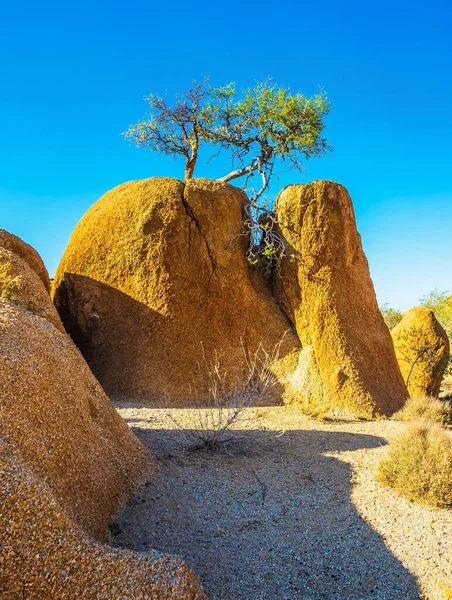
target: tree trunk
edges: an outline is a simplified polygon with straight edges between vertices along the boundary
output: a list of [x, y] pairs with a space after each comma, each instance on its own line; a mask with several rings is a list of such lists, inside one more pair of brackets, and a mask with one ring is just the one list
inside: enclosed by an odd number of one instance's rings
[[216, 180], [219, 181], [228, 182], [235, 179], [252, 172], [258, 169], [258, 165], [254, 159], [251, 164], [245, 167], [233, 171], [227, 175]]
[[196, 163], [198, 155], [198, 150], [197, 146], [192, 146], [192, 153], [191, 157], [186, 159], [185, 175], [184, 179], [186, 181], [192, 178], [193, 176]]

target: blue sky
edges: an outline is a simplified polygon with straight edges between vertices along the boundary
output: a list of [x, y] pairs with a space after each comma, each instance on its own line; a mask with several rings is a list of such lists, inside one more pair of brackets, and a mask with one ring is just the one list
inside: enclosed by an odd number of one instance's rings
[[[5, 2], [0, 14], [0, 133], [0, 226], [18, 235], [37, 248], [52, 275], [75, 225], [91, 204], [105, 191], [127, 180], [164, 175], [182, 177], [184, 164], [130, 146], [118, 135], [146, 112], [143, 97], [150, 93], [173, 95], [189, 86], [192, 80], [209, 76], [215, 86], [235, 81], [240, 89], [268, 76], [307, 94], [315, 94], [322, 85], [333, 102], [326, 133], [335, 151], [325, 158], [309, 162], [302, 178], [298, 173], [284, 174], [281, 184], [333, 178], [347, 187], [353, 199], [359, 228], [379, 300], [403, 309], [415, 305], [424, 293], [434, 288], [452, 291], [452, 277], [450, 241], [452, 225], [452, 9], [449, 2], [343, 2], [339, 1], [309, 2], [179, 2], [94, 2]], [[227, 160], [199, 165], [196, 175], [215, 178], [226, 173]], [[276, 195], [279, 186], [273, 185], [270, 193]]]

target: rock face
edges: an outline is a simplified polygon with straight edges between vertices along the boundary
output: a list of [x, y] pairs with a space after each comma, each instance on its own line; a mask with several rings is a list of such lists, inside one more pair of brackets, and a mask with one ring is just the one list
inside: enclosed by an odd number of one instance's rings
[[[261, 343], [271, 351], [291, 326], [275, 303], [265, 282], [252, 274], [245, 260], [246, 239], [242, 236], [242, 211], [246, 196], [239, 189], [224, 183], [195, 179], [185, 183], [167, 177], [128, 182], [108, 192], [86, 214], [75, 229], [57, 271], [54, 283], [54, 300], [66, 329], [81, 350], [96, 376], [110, 396], [158, 404], [165, 403], [188, 404], [190, 389], [202, 397], [206, 380], [204, 356], [208, 362], [216, 354], [232, 385], [243, 378], [246, 366], [241, 343], [252, 353]], [[297, 336], [290, 330], [285, 336], [281, 351], [282, 355], [299, 346]]]
[[50, 289], [50, 283], [47, 270], [41, 258], [34, 248], [33, 248], [18, 237], [0, 228], [0, 247], [1, 247], [12, 252], [18, 257], [25, 261], [31, 269], [35, 272], [42, 282], [45, 288], [49, 293]]
[[409, 392], [411, 396], [424, 395], [438, 397], [445, 369], [448, 362], [450, 348], [447, 334], [436, 318], [432, 310], [422, 307], [416, 307], [404, 313], [402, 321], [392, 330], [392, 336], [399, 365]]
[[[56, 309], [50, 300], [48, 291], [45, 287], [41, 278], [31, 265], [33, 264], [12, 251], [5, 248], [0, 245], [0, 295], [1, 298], [10, 300], [23, 309], [28, 312], [39, 316], [45, 319], [51, 323], [58, 329], [64, 333], [64, 329]], [[0, 244], [2, 243], [2, 238], [0, 235]]]
[[44, 481], [36, 476], [18, 456], [11, 452], [11, 446], [0, 436], [0, 587], [2, 600], [17, 600], [22, 597], [31, 600], [55, 599], [62, 600], [89, 599], [104, 600], [130, 599], [139, 600], [207, 600], [198, 580], [179, 558], [151, 551], [142, 554], [116, 549], [90, 541], [67, 516]]
[[345, 188], [335, 182], [318, 181], [305, 185], [292, 185], [285, 188], [277, 198], [276, 209], [280, 230], [287, 242], [291, 256], [283, 261], [281, 277], [275, 277], [275, 296], [296, 328], [303, 350], [299, 359], [299, 364], [291, 380], [291, 400], [307, 405], [320, 403], [324, 413], [326, 409], [348, 412], [355, 416], [368, 418], [379, 414], [388, 415], [401, 408], [408, 394], [397, 363], [389, 331], [378, 308], [374, 290], [356, 226], [352, 202]]
[[138, 598], [203, 598], [197, 581], [180, 561], [155, 555], [148, 560], [126, 552], [110, 551], [92, 542], [89, 537], [103, 541], [109, 537], [108, 525], [121, 506], [152, 474], [152, 459], [115, 410], [73, 343], [64, 332], [47, 291], [49, 281], [38, 255], [26, 244], [2, 231], [0, 237], [0, 582], [1, 598], [114, 598], [132, 596]]

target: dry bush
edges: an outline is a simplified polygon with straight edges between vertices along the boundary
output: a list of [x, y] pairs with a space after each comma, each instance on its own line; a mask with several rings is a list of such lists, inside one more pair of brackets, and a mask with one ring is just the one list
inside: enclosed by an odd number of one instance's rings
[[393, 488], [411, 500], [437, 507], [447, 507], [452, 506], [452, 434], [439, 424], [424, 422], [412, 422], [406, 426], [401, 433], [390, 442], [388, 453], [381, 462], [377, 471], [377, 479], [383, 483]]
[[[222, 449], [228, 453], [228, 448], [234, 437], [231, 427], [238, 422], [248, 422], [246, 429], [250, 431], [258, 429], [257, 423], [253, 422], [253, 417], [247, 409], [259, 403], [279, 381], [271, 366], [278, 360], [282, 339], [272, 353], [268, 353], [261, 344], [254, 354], [249, 355], [242, 342], [242, 351], [245, 358], [246, 372], [242, 383], [232, 388], [228, 385], [229, 377], [227, 371], [222, 368], [217, 355], [211, 360], [204, 359], [204, 369], [207, 374], [206, 390], [201, 394], [195, 393], [194, 398], [190, 403], [192, 415], [190, 422], [192, 428], [186, 429], [185, 424], [171, 413], [166, 414], [174, 425], [178, 440], [185, 447], [192, 449], [200, 449], [209, 450]], [[210, 400], [207, 406], [205, 399], [206, 394]]]
[[446, 425], [452, 423], [452, 404], [447, 401], [443, 401], [433, 397], [421, 395], [409, 398], [403, 408], [392, 416], [393, 419], [403, 421], [423, 420]]

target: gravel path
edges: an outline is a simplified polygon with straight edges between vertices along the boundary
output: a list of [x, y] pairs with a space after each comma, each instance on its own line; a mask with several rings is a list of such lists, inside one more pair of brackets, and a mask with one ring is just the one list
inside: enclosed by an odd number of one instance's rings
[[[431, 509], [411, 503], [376, 482], [372, 475], [384, 448], [385, 440], [402, 425], [391, 421], [318, 423], [289, 408], [253, 409], [238, 435], [231, 454], [186, 451], [178, 445], [178, 437], [165, 410], [132, 407], [124, 404], [117, 406], [120, 412], [158, 458], [158, 473], [152, 482], [137, 496], [131, 500], [118, 519], [117, 545], [141, 551], [148, 548], [180, 554], [200, 577], [211, 600], [297, 599], [406, 600], [452, 598], [452, 511]], [[193, 424], [192, 410], [171, 409], [188, 430]], [[247, 431], [246, 427], [258, 423], [259, 431]]]

